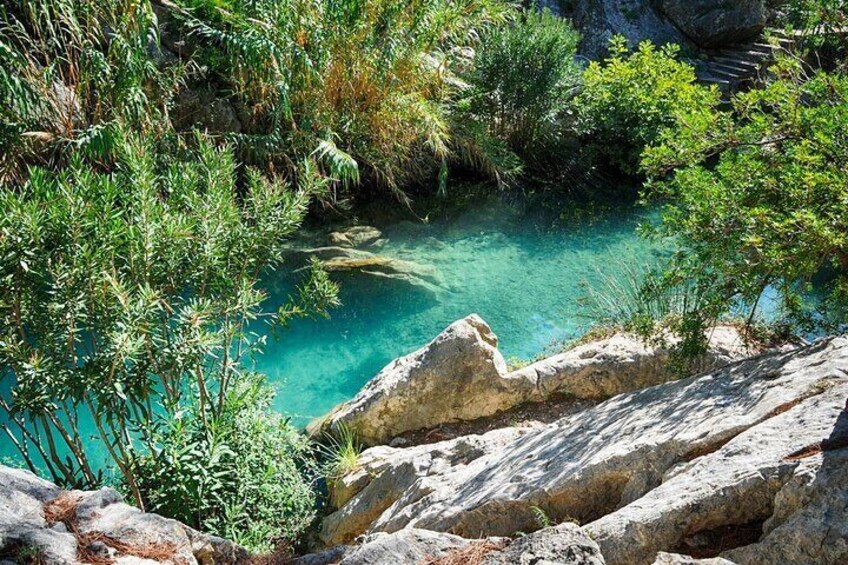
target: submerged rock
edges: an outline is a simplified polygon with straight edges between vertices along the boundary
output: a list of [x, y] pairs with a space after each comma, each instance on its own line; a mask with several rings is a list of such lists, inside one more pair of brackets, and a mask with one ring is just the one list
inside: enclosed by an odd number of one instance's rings
[[329, 246], [299, 250], [295, 252], [304, 258], [315, 257], [320, 260], [325, 269], [332, 272], [355, 272], [392, 281], [399, 281], [414, 287], [434, 293], [438, 293], [445, 289], [445, 283], [439, 272], [435, 267], [395, 258], [375, 254], [368, 251], [357, 249], [350, 247]]
[[382, 232], [376, 228], [371, 226], [355, 226], [344, 230], [331, 232], [328, 237], [329, 244], [333, 246], [348, 247], [358, 247], [373, 244], [382, 237]]
[[106, 562], [128, 565], [135, 563], [162, 563], [176, 565], [205, 565], [235, 563], [248, 557], [247, 551], [232, 542], [198, 532], [174, 520], [143, 512], [124, 503], [120, 495], [109, 487], [96, 491], [65, 491], [25, 470], [0, 466], [0, 555], [9, 555], [13, 560], [17, 552], [24, 551], [38, 556], [39, 562], [54, 565], [77, 565], [81, 563], [79, 556], [80, 544], [85, 543], [86, 552], [98, 554]]
[[[792, 352], [777, 352], [734, 364], [717, 371], [621, 395], [549, 425], [531, 430], [507, 429], [431, 445], [400, 449], [378, 447], [362, 454], [364, 477], [350, 484], [341, 508], [323, 521], [322, 539], [329, 544], [349, 541], [362, 532], [393, 532], [409, 528], [422, 528], [470, 537], [511, 535], [534, 529], [539, 508], [554, 522], [576, 518], [598, 544], [608, 564], [651, 564], [659, 551], [707, 554], [726, 551], [726, 558], [739, 563], [837, 563], [845, 553], [847, 477], [848, 416], [844, 410], [848, 387], [848, 337], [825, 340]], [[719, 534], [728, 527], [752, 534], [751, 540], [740, 535], [732, 542], [750, 547], [723, 546]]]
[[[510, 373], [497, 347], [497, 338], [488, 325], [475, 314], [451, 325], [431, 342], [415, 352], [395, 360], [380, 371], [354, 399], [338, 406], [328, 415], [309, 426], [313, 433], [343, 424], [353, 429], [367, 445], [382, 444], [403, 433], [459, 421], [466, 421], [490, 416], [528, 402], [541, 402], [551, 397], [567, 395], [575, 398], [600, 400], [616, 394], [664, 382], [674, 376], [667, 368], [669, 351], [665, 348], [648, 346], [635, 336], [620, 334], [581, 346]], [[736, 329], [728, 326], [715, 328], [710, 335], [710, 350], [702, 361], [703, 368], [717, 367], [745, 356], [749, 351]]]

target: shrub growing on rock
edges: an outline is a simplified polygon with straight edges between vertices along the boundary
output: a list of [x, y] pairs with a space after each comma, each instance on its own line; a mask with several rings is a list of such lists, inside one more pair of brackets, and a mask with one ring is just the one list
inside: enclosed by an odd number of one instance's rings
[[221, 412], [209, 416], [206, 425], [199, 404], [195, 403], [178, 417], [159, 421], [155, 438], [158, 448], [137, 461], [135, 469], [140, 481], [139, 487], [147, 509], [179, 520], [187, 525], [230, 539], [258, 553], [292, 544], [315, 516], [316, 500], [311, 484], [317, 473], [308, 440], [271, 408], [273, 393], [260, 374], [245, 378], [227, 392]]

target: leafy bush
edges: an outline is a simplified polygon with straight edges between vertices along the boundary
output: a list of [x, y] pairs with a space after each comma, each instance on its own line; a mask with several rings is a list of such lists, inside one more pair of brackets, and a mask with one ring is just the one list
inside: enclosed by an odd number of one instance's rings
[[469, 80], [473, 87], [470, 102], [471, 112], [484, 123], [490, 135], [508, 142], [511, 149], [524, 156], [542, 146], [555, 145], [563, 129], [562, 115], [580, 80], [581, 69], [575, 60], [576, 50], [580, 37], [568, 21], [553, 15], [547, 11], [526, 10], [513, 24], [489, 29], [483, 36]]
[[779, 16], [778, 21], [788, 28], [803, 32], [799, 42], [802, 48], [814, 50], [817, 58], [821, 58], [825, 61], [844, 65], [846, 55], [848, 55], [848, 38], [844, 33], [845, 27], [848, 22], [848, 4], [843, 0], [789, 0], [780, 6], [777, 12]]
[[147, 509], [179, 520], [196, 528], [233, 540], [256, 552], [267, 552], [282, 545], [290, 546], [314, 518], [316, 501], [311, 481], [317, 476], [308, 441], [270, 408], [273, 394], [259, 374], [242, 379], [228, 391], [220, 412], [208, 415], [206, 424], [198, 402], [176, 417], [159, 421], [155, 436], [156, 450], [135, 462], [135, 473], [140, 479], [139, 487]]
[[[116, 147], [116, 166], [113, 172], [97, 172], [96, 165], [77, 156], [59, 173], [34, 168], [23, 185], [0, 185], [0, 328], [0, 389], [12, 391], [0, 399], [5, 418], [0, 423], [34, 472], [43, 463], [54, 479], [65, 486], [99, 487], [97, 449], [105, 450], [139, 505], [144, 506], [133, 463], [143, 453], [155, 451], [154, 420], [177, 419], [189, 403], [198, 402], [205, 429], [222, 416], [230, 388], [241, 379], [240, 360], [263, 342], [247, 335], [248, 324], [323, 311], [336, 303], [336, 286], [319, 270], [301, 287], [299, 301], [272, 313], [263, 308], [265, 294], [257, 285], [264, 270], [279, 263], [286, 238], [299, 226], [311, 194], [305, 190], [292, 190], [281, 181], [266, 179], [254, 171], [244, 170], [244, 186], [237, 187], [234, 154], [197, 138], [195, 150], [182, 150], [179, 157], [156, 156], [146, 144], [130, 136]], [[98, 441], [91, 440], [85, 424], [95, 426]]]
[[[848, 149], [844, 130], [848, 119], [848, 76], [820, 72], [808, 77], [797, 61], [786, 57], [772, 69], [774, 79], [763, 88], [735, 95], [730, 111], [713, 110], [702, 119], [663, 131], [656, 145], [645, 151], [644, 167], [652, 177], [648, 192], [666, 202], [661, 232], [675, 237], [681, 248], [665, 277], [670, 285], [684, 281], [708, 289], [713, 312], [746, 305], [752, 319], [767, 288], [779, 292], [787, 316], [810, 328], [827, 326], [827, 322], [843, 323], [848, 299]], [[805, 297], [814, 282], [823, 302], [820, 313]], [[703, 308], [695, 315], [705, 316]]]
[[602, 63], [592, 61], [583, 76], [583, 90], [575, 101], [578, 118], [577, 128], [595, 154], [623, 172], [631, 175], [637, 173], [642, 149], [656, 141], [662, 129], [685, 120], [696, 119], [699, 114], [708, 114], [719, 104], [720, 94], [716, 87], [708, 88], [698, 84], [693, 68], [677, 58], [679, 48], [671, 45], [658, 48], [648, 42], [641, 43], [636, 51], [629, 53], [624, 37], [612, 38], [609, 57]]
[[508, 20], [512, 6], [499, 0], [375, 0], [314, 1], [310, 0], [231, 0], [223, 7], [213, 0], [186, 0], [172, 16], [200, 47], [197, 57], [210, 69], [212, 79], [224, 84], [249, 108], [253, 129], [238, 138], [252, 158], [277, 162], [286, 167], [318, 152], [327, 159], [319, 159], [319, 166], [328, 175], [350, 188], [360, 180], [391, 188], [400, 198], [405, 183], [428, 177], [454, 159], [473, 164], [482, 159], [479, 169], [487, 171], [497, 163], [486, 158], [486, 145], [453, 126], [450, 108], [457, 94], [456, 70], [469, 64], [475, 39], [488, 27]]

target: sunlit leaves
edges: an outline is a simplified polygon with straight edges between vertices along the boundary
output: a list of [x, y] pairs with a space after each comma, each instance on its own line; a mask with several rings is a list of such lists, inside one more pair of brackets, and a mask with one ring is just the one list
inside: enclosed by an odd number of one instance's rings
[[[706, 123], [722, 124], [715, 128], [689, 127], [685, 122], [662, 133], [657, 145], [646, 150], [642, 165], [654, 178], [650, 191], [669, 200], [664, 219], [664, 232], [676, 236], [689, 258], [671, 265], [682, 275], [711, 282], [712, 293], [726, 308], [739, 299], [754, 309], [767, 286], [779, 292], [787, 318], [810, 327], [841, 321], [834, 312], [844, 311], [844, 292], [848, 259], [848, 147], [844, 126], [848, 121], [848, 79], [843, 75], [818, 72], [809, 77], [797, 60], [783, 58], [772, 68], [773, 79], [763, 87], [734, 96], [730, 110], [714, 111]], [[818, 298], [825, 307], [818, 313], [807, 298], [814, 282]]]
[[[136, 451], [150, 450], [152, 417], [179, 413], [200, 398], [201, 409], [213, 419], [221, 405], [210, 398], [223, 394], [238, 375], [241, 356], [260, 343], [246, 332], [247, 323], [274, 317], [262, 308], [266, 294], [257, 286], [262, 273], [281, 262], [285, 239], [297, 228], [307, 208], [310, 191], [292, 189], [283, 182], [246, 170], [243, 189], [236, 184], [236, 165], [232, 152], [197, 136], [194, 150], [180, 149], [178, 157], [157, 155], [145, 141], [117, 130], [112, 152], [116, 160], [113, 172], [96, 172], [80, 152], [60, 173], [32, 168], [23, 184], [0, 186], [0, 326], [0, 378], [11, 391], [9, 430], [24, 439], [30, 424], [56, 414], [32, 439], [60, 443], [78, 459], [72, 464], [60, 463], [51, 455], [57, 480], [76, 484], [82, 472], [84, 484], [95, 487], [96, 477], [88, 473], [89, 441], [80, 435], [78, 412], [87, 412], [101, 427], [101, 440], [112, 449], [110, 455], [127, 480]], [[317, 267], [297, 295], [303, 316], [335, 306], [337, 288]]]
[[708, 88], [698, 84], [693, 68], [678, 59], [679, 49], [675, 46], [656, 47], [649, 42], [642, 42], [634, 52], [629, 52], [624, 38], [618, 37], [612, 39], [609, 57], [602, 62], [591, 62], [584, 75], [582, 91], [576, 101], [579, 131], [599, 156], [626, 173], [635, 174], [638, 170], [640, 156], [643, 149], [657, 140], [663, 129], [678, 124], [690, 124], [701, 131], [710, 132], [714, 126], [711, 111], [718, 106], [720, 95], [716, 87]]

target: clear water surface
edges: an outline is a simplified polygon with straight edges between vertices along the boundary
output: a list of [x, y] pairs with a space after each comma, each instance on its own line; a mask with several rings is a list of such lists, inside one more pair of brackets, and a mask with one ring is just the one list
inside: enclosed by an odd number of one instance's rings
[[[597, 287], [633, 268], [655, 263], [660, 247], [636, 234], [637, 226], [656, 214], [630, 206], [616, 208], [590, 219], [565, 221], [547, 211], [525, 211], [493, 200], [479, 204], [457, 216], [425, 223], [402, 222], [379, 226], [387, 241], [376, 253], [436, 267], [447, 289], [435, 293], [417, 290], [404, 283], [358, 274], [333, 275], [340, 283], [343, 306], [331, 312], [331, 318], [295, 321], [278, 340], [270, 339], [263, 353], [255, 358], [255, 368], [267, 374], [278, 390], [275, 408], [292, 417], [293, 423], [302, 425], [351, 397], [390, 360], [420, 348], [451, 322], [475, 312], [484, 318], [500, 338], [500, 348], [506, 358], [529, 359], [546, 351], [561, 341], [577, 337], [587, 329], [586, 307], [587, 286]], [[292, 281], [280, 275], [268, 281], [273, 299], [280, 300], [291, 290]]]

